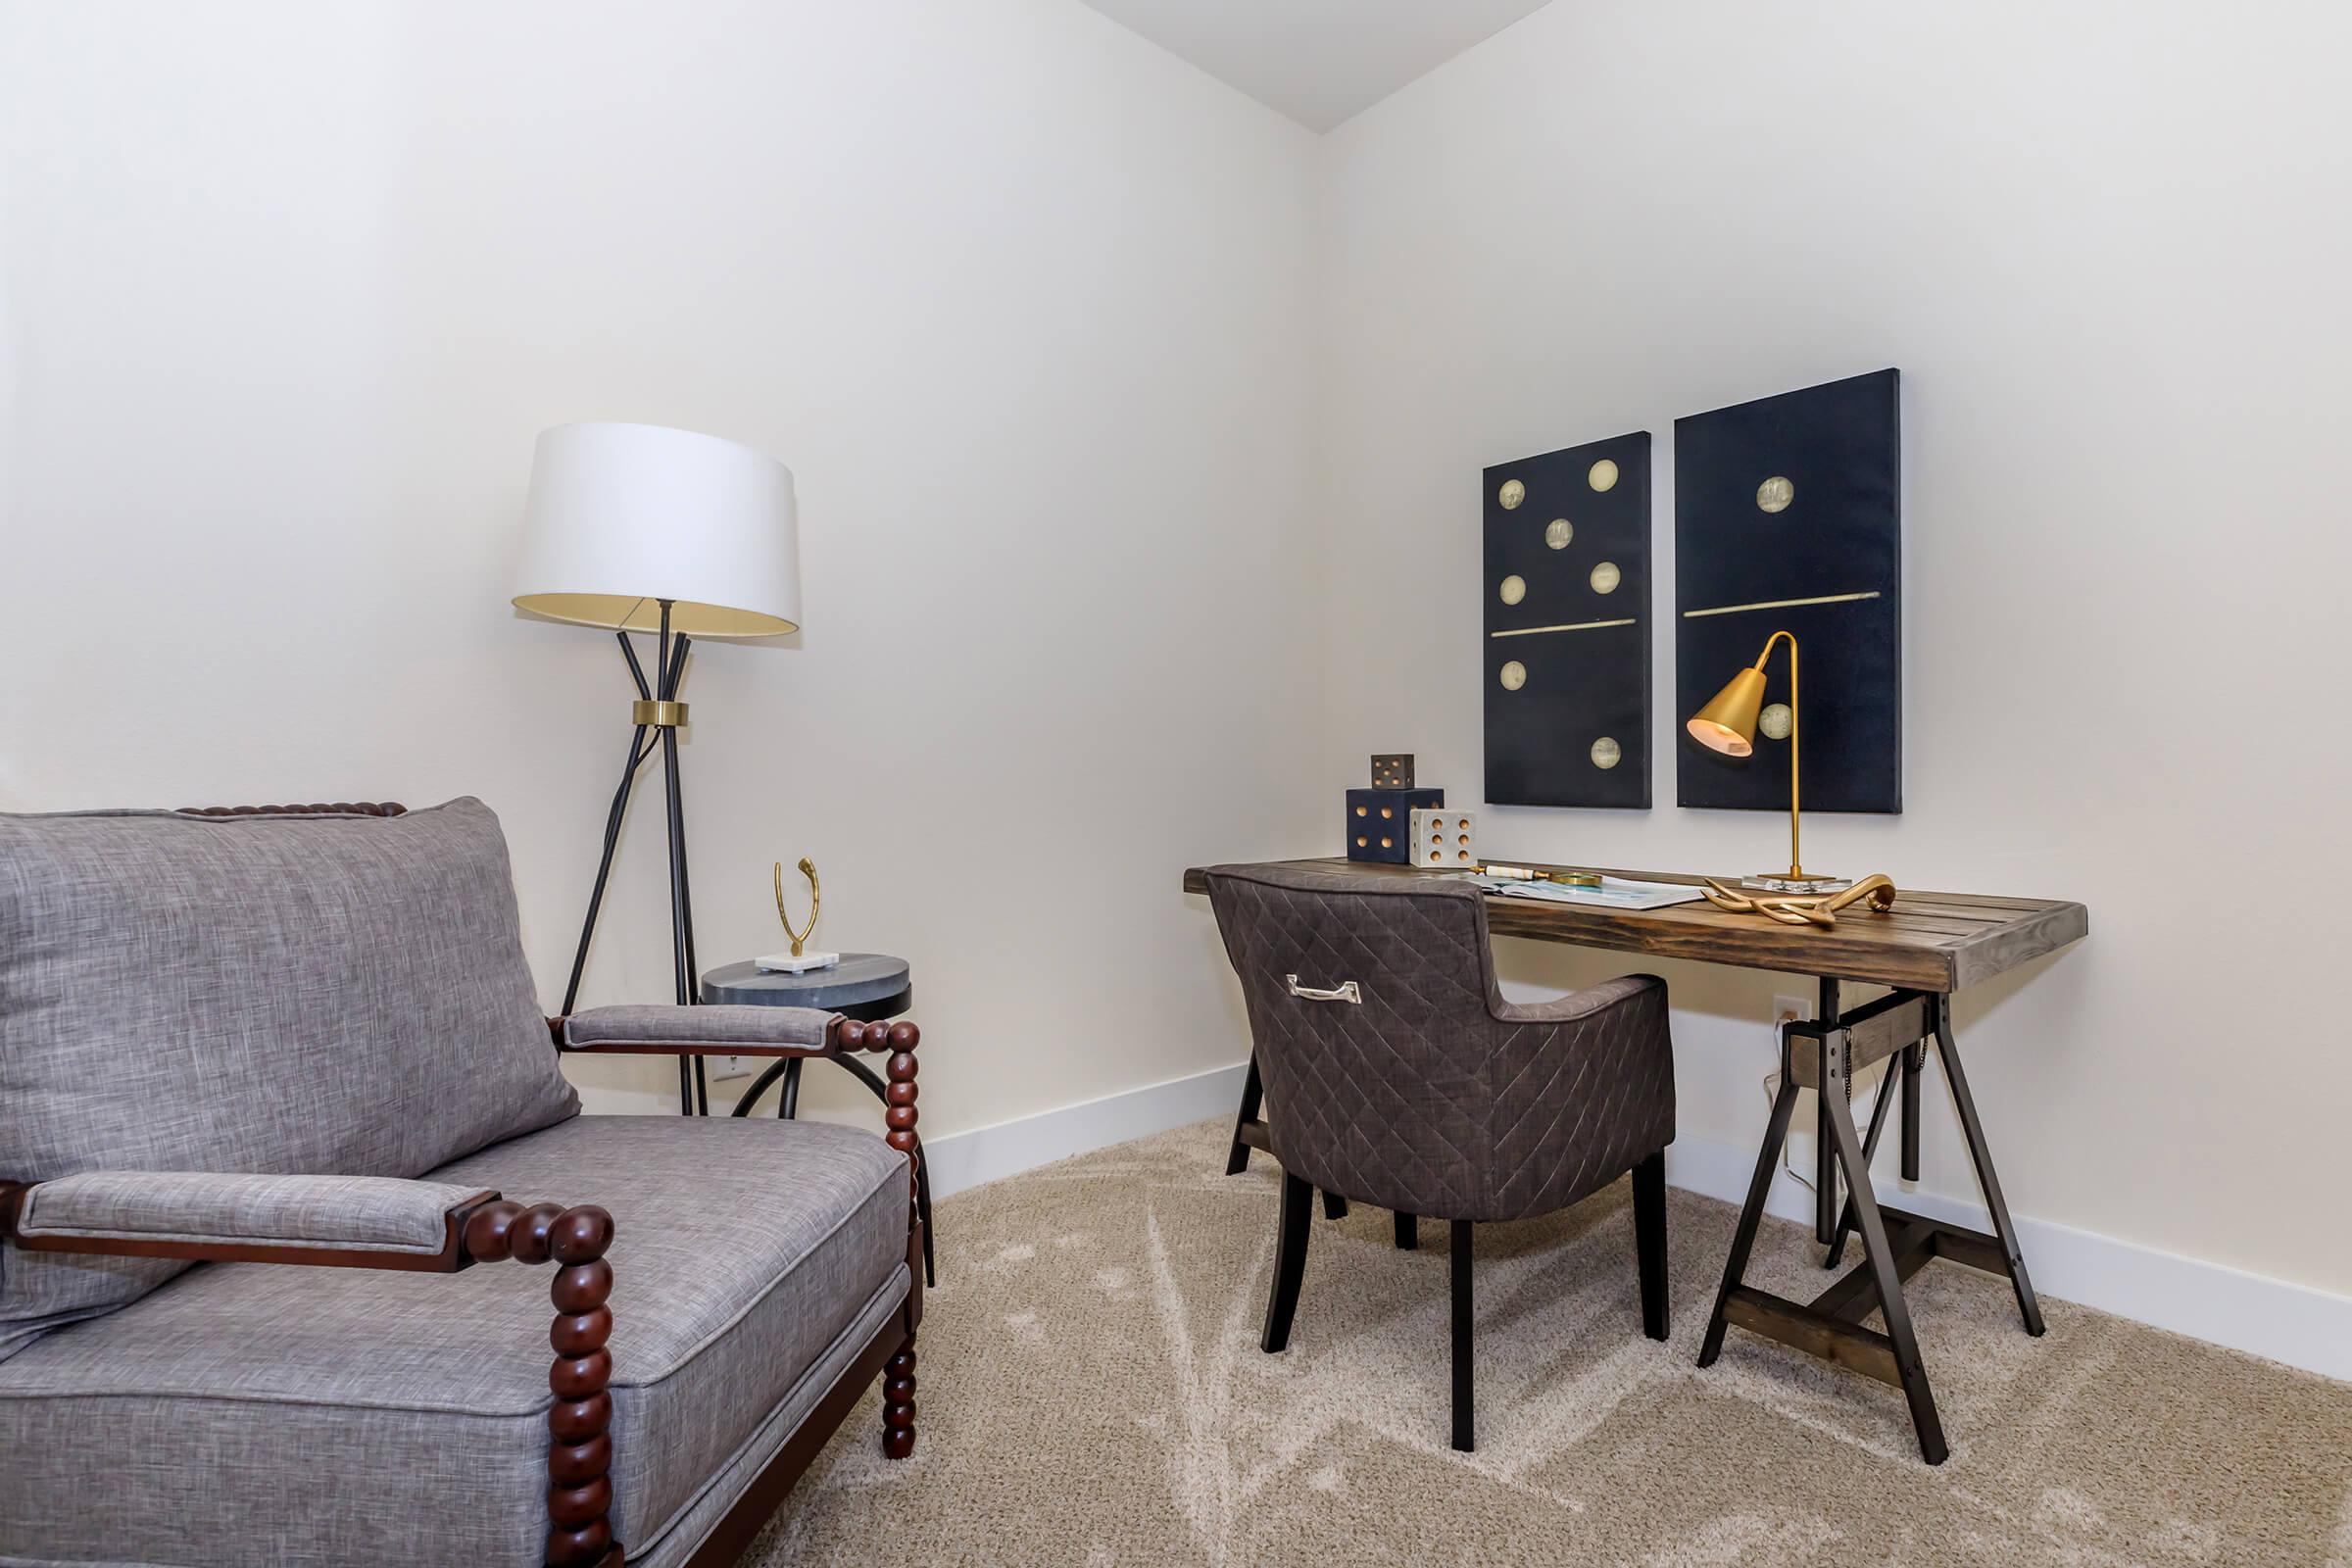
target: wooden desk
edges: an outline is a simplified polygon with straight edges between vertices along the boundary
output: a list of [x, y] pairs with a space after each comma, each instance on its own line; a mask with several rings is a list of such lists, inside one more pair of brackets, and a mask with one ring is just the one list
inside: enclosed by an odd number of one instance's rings
[[[1951, 994], [2078, 941], [2089, 930], [2086, 906], [2066, 901], [1902, 891], [1889, 911], [1847, 910], [1833, 930], [1788, 926], [1698, 903], [1641, 912], [1495, 895], [1486, 901], [1492, 934], [1813, 976], [1820, 985], [1816, 1017], [1782, 1027], [1780, 1085], [1700, 1354], [1701, 1367], [1717, 1359], [1728, 1325], [1736, 1325], [1899, 1387], [1908, 1399], [1924, 1459], [1939, 1464], [1948, 1452], [1900, 1284], [1936, 1256], [2004, 1275], [2012, 1282], [2028, 1333], [2039, 1336], [2044, 1326], [1951, 1031]], [[1743, 1276], [1799, 1087], [1817, 1091], [1816, 1230], [1827, 1269], [1838, 1266], [1848, 1235], [1860, 1235], [1865, 1258], [1812, 1301], [1798, 1302], [1744, 1286]], [[1901, 1090], [1901, 1172], [1906, 1181], [1919, 1176], [1921, 1090], [1930, 1040], [1936, 1043], [1994, 1231], [1991, 1235], [1912, 1215], [1877, 1202], [1868, 1172], [1897, 1089]], [[1255, 1059], [1251, 1061], [1227, 1169], [1241, 1171], [1252, 1148], [1267, 1148]], [[1848, 1102], [1853, 1074], [1889, 1057], [1866, 1134], [1856, 1128]], [[1336, 858], [1272, 863], [1387, 878], [1446, 875]], [[1848, 1008], [1840, 1005], [1844, 981], [1892, 987], [1890, 993]], [[1700, 878], [1682, 874], [1609, 870], [1618, 877], [1696, 885]], [[1204, 867], [1185, 872], [1185, 891], [1206, 893]], [[1874, 1310], [1884, 1313], [1885, 1334], [1860, 1326]]]
[[[1490, 930], [1498, 935], [1949, 994], [2077, 941], [2087, 933], [2087, 910], [2080, 903], [1964, 894], [1903, 892], [1889, 912], [1844, 911], [1834, 930], [1786, 926], [1758, 916], [1729, 913], [1703, 902], [1640, 912], [1494, 895], [1487, 900]], [[1447, 874], [1332, 858], [1268, 864], [1408, 878]], [[1692, 875], [1608, 869], [1605, 875], [1696, 886], [1702, 878]], [[1187, 869], [1183, 886], [1188, 893], [1206, 893], [1203, 868]]]

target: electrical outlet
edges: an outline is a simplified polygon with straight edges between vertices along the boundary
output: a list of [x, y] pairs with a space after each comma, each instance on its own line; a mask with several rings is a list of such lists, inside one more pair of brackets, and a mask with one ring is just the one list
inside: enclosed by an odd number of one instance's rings
[[751, 1076], [753, 1069], [749, 1058], [741, 1055], [729, 1054], [710, 1058], [710, 1081], [719, 1082]]

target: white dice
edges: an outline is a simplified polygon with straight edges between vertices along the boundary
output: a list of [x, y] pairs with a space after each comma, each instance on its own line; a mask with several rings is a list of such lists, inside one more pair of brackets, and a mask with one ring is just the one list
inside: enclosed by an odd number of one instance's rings
[[1417, 808], [1410, 813], [1411, 853], [1409, 863], [1424, 869], [1471, 869], [1479, 863], [1475, 840], [1475, 813], [1432, 808]]

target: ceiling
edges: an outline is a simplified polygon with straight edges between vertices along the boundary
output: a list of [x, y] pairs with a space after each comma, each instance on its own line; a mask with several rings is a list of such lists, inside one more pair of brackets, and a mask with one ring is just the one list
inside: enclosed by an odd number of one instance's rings
[[1328, 130], [1542, 6], [1547, 0], [1084, 0], [1087, 5], [1317, 132]]

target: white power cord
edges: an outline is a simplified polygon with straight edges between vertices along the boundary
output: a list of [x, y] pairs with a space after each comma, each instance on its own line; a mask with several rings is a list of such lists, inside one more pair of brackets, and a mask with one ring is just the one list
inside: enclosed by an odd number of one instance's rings
[[[1817, 1191], [1815, 1184], [1791, 1163], [1788, 1141], [1784, 1135], [1782, 1170], [1809, 1193]], [[1768, 1109], [1777, 1100], [1782, 1075], [1777, 1070], [1766, 1073], [1762, 1080], [1762, 1087]], [[1849, 1077], [1846, 1084], [1846, 1096], [1849, 1108], [1852, 1101], [1853, 1083]], [[1867, 1142], [1871, 1128], [1859, 1125], [1856, 1133]]]

